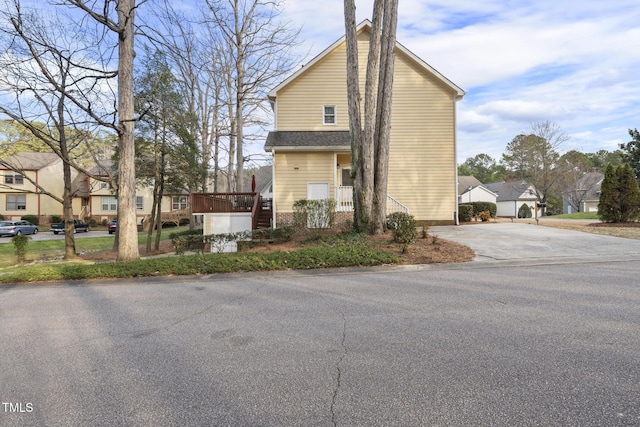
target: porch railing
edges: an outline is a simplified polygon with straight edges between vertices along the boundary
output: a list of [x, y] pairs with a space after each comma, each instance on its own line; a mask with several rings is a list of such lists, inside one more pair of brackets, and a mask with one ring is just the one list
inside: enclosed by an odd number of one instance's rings
[[[340, 186], [335, 188], [336, 212], [350, 212], [354, 210], [353, 201], [353, 187], [349, 186]], [[409, 208], [389, 195], [387, 197], [387, 215], [396, 212], [402, 212], [409, 213]]]
[[192, 199], [192, 213], [216, 213], [239, 212], [252, 212], [254, 206], [255, 200], [259, 195], [256, 193], [194, 193]]

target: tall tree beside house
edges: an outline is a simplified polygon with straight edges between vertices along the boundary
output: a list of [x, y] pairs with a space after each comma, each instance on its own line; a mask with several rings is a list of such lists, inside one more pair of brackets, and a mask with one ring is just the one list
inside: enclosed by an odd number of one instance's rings
[[92, 19], [103, 28], [105, 34], [115, 35], [118, 54], [117, 74], [117, 122], [109, 124], [118, 135], [119, 162], [118, 167], [118, 200], [117, 213], [118, 217], [117, 238], [117, 261], [127, 261], [139, 259], [137, 232], [135, 196], [136, 192], [135, 157], [135, 148], [134, 129], [135, 119], [133, 90], [134, 76], [134, 40], [135, 32], [134, 22], [136, 9], [147, 0], [139, 0], [136, 5], [136, 0], [98, 0], [88, 3], [84, 0], [60, 0], [58, 4], [71, 6], [85, 13], [83, 20]]
[[103, 99], [98, 88], [103, 80], [114, 76], [113, 72], [96, 69], [93, 62], [86, 60], [95, 41], [94, 35], [89, 34], [80, 27], [68, 25], [64, 17], [57, 15], [57, 9], [53, 9], [52, 14], [45, 16], [23, 8], [18, 0], [11, 2], [5, 2], [5, 12], [2, 16], [1, 34], [4, 45], [8, 47], [6, 54], [0, 58], [0, 83], [3, 93], [0, 103], [0, 111], [33, 138], [27, 144], [35, 143], [33, 148], [39, 150], [45, 145], [63, 161], [63, 179], [64, 187], [62, 196], [52, 194], [46, 190], [44, 183], [32, 182], [38, 192], [46, 194], [62, 204], [65, 221], [65, 259], [76, 257], [74, 234], [72, 201], [73, 197], [71, 168], [91, 175], [76, 158], [77, 149], [86, 147], [92, 133], [85, 126], [99, 122], [99, 114], [91, 107], [100, 104]]
[[601, 220], [607, 222], [624, 222], [637, 220], [640, 215], [640, 190], [632, 169], [627, 163], [614, 168], [613, 164], [609, 164], [606, 169], [604, 178], [602, 183], [598, 209], [598, 215]]
[[[153, 190], [153, 199], [149, 224], [146, 253], [151, 252], [155, 224], [161, 224], [162, 199], [164, 194], [166, 178], [168, 172], [168, 158], [171, 154], [176, 143], [175, 130], [180, 121], [181, 113], [184, 108], [182, 100], [175, 87], [175, 79], [168, 66], [164, 54], [158, 51], [153, 51], [145, 46], [145, 55], [141, 62], [141, 73], [136, 80], [136, 108], [139, 119], [137, 128], [136, 161], [139, 181], [143, 176], [150, 179]], [[162, 228], [157, 226], [157, 244], [153, 249], [158, 250], [160, 236]]]
[[[387, 175], [388, 165], [393, 77], [394, 72], [398, 0], [375, 0], [374, 4], [365, 83], [364, 110], [360, 104], [358, 51], [354, 0], [345, 0], [344, 5], [347, 54], [347, 83], [349, 116], [352, 145], [352, 169], [355, 175], [354, 184], [354, 225], [357, 230], [377, 234], [384, 233], [386, 226]], [[363, 122], [360, 120], [362, 111]]]
[[249, 140], [245, 132], [252, 127], [267, 125], [260, 113], [265, 107], [264, 101], [269, 87], [293, 70], [296, 64], [290, 51], [296, 44], [299, 31], [293, 29], [290, 25], [279, 20], [283, 1], [276, 0], [205, 0], [210, 14], [210, 23], [216, 26], [220, 35], [220, 40], [224, 41], [218, 53], [228, 55], [221, 70], [227, 74], [223, 77], [227, 85], [226, 90], [230, 95], [227, 104], [229, 111], [230, 130], [228, 151], [229, 155], [228, 169], [230, 179], [234, 174], [235, 191], [241, 192], [244, 182], [244, 164], [246, 160], [245, 144]]
[[569, 137], [563, 133], [559, 125], [550, 121], [532, 123], [530, 133], [516, 136], [507, 146], [502, 158], [503, 163], [513, 175], [514, 178], [528, 180], [535, 188], [538, 196], [542, 203], [546, 203], [548, 196], [554, 192], [558, 193], [563, 190], [558, 187], [561, 178], [566, 170], [563, 165], [559, 163], [560, 157], [559, 152]]
[[640, 183], [640, 133], [637, 128], [635, 129], [629, 129], [629, 135], [631, 136], [632, 140], [626, 143], [620, 144], [620, 147], [623, 151], [623, 161], [629, 164], [634, 172], [636, 178]]

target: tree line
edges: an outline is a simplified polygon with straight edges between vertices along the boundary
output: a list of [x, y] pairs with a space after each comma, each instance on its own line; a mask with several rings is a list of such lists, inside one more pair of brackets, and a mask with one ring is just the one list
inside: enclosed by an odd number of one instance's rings
[[539, 201], [546, 203], [549, 213], [560, 213], [562, 209], [562, 194], [578, 186], [578, 182], [589, 172], [605, 173], [609, 165], [615, 169], [624, 164], [628, 164], [636, 179], [640, 181], [640, 135], [637, 129], [629, 129], [631, 141], [619, 145], [619, 149], [609, 151], [605, 149], [590, 153], [573, 150], [563, 152], [569, 138], [556, 123], [545, 121], [531, 124], [531, 129], [518, 135], [506, 145], [505, 150], [500, 159], [495, 159], [484, 152], [466, 159], [458, 168], [458, 175], [472, 175], [484, 184], [496, 182], [522, 179], [532, 184], [538, 192]]

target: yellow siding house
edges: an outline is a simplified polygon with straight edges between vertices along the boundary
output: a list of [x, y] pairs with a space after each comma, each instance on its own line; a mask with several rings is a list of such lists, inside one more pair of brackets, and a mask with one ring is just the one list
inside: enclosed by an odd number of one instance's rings
[[[292, 205], [297, 200], [307, 198], [336, 198], [338, 211], [352, 212], [351, 155], [347, 100], [346, 65], [346, 45], [344, 36], [271, 91], [269, 97], [275, 116], [275, 130], [268, 135], [264, 149], [273, 156], [274, 215], [276, 224], [289, 221], [292, 216]], [[396, 47], [395, 73], [394, 77], [388, 186], [388, 210], [406, 210], [419, 221], [434, 224], [454, 223], [457, 215], [456, 138], [456, 102], [464, 96], [465, 92], [399, 43]], [[370, 30], [370, 21], [365, 21], [358, 26], [359, 69], [362, 95], [364, 87]]]

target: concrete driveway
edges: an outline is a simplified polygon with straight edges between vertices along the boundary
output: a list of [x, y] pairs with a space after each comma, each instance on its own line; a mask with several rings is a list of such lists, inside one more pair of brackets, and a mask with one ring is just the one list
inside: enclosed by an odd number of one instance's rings
[[615, 260], [640, 259], [640, 240], [620, 238], [522, 223], [481, 223], [459, 226], [437, 226], [428, 228], [430, 233], [444, 239], [460, 243], [470, 247], [477, 253], [475, 261], [485, 262], [490, 261], [527, 261], [564, 262], [582, 260], [617, 261]]

